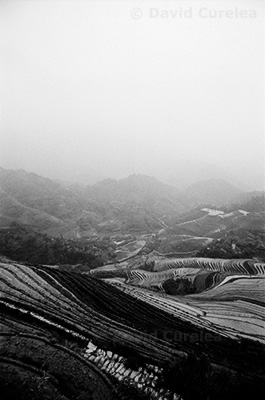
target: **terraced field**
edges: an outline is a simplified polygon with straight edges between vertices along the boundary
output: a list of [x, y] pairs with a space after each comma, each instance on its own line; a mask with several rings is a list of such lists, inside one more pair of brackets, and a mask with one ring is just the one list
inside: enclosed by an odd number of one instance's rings
[[[256, 299], [249, 301], [243, 298], [250, 295], [247, 288], [235, 308], [230, 300], [235, 298], [228, 286], [233, 282], [229, 280], [211, 290], [188, 296], [175, 297], [122, 283], [106, 282], [89, 276], [50, 268], [0, 263], [0, 307], [1, 313], [0, 344], [0, 384], [4, 399], [14, 398], [37, 399], [194, 399], [243, 399], [245, 395], [258, 398], [265, 388], [264, 346], [261, 327], [263, 303], [258, 299], [262, 290], [261, 283], [262, 276], [239, 277], [243, 281], [254, 282], [251, 289], [257, 291]], [[234, 317], [236, 312], [261, 323], [256, 333], [238, 330], [234, 333], [231, 326], [224, 330], [224, 325], [209, 319], [216, 317], [216, 311]], [[213, 303], [209, 293], [215, 290], [222, 301]], [[207, 304], [212, 304], [209, 318], [205, 315]], [[202, 293], [208, 293], [208, 298], [203, 297]]]
[[221, 285], [216, 288], [195, 295], [177, 296], [172, 296], [162, 293], [154, 293], [148, 290], [120, 283], [113, 282], [121, 290], [147, 303], [155, 306], [171, 315], [192, 323], [198, 326], [231, 338], [246, 338], [263, 343], [265, 344], [265, 308], [264, 296], [265, 282], [264, 278], [250, 277], [237, 279], [234, 275], [233, 283]]
[[196, 257], [190, 258], [170, 258], [158, 256], [153, 251], [154, 255], [149, 256], [146, 262], [147, 265], [152, 264], [152, 271], [159, 271], [166, 270], [172, 268], [182, 268], [180, 267], [189, 268], [198, 268], [210, 270], [227, 272], [231, 273], [248, 274], [258, 275], [261, 274], [265, 274], [265, 263], [257, 262], [252, 259], [224, 259], [200, 258]]
[[[155, 306], [172, 315], [230, 337], [245, 337], [265, 343], [265, 314], [264, 310], [265, 302], [265, 264], [256, 262], [252, 260], [232, 260], [197, 258], [188, 258], [184, 259], [168, 258], [154, 254], [145, 261], [148, 270], [132, 269], [117, 275], [115, 280], [114, 276], [109, 276], [107, 280], [111, 283], [116, 285], [119, 289], [135, 297]], [[125, 273], [126, 279], [121, 279]]]
[[115, 252], [117, 259], [118, 262], [121, 262], [130, 258], [132, 258], [138, 254], [146, 243], [146, 241], [142, 240], [136, 241], [138, 240], [133, 241], [123, 245], [122, 243], [120, 244], [118, 243], [117, 249]]
[[173, 225], [168, 229], [166, 229], [164, 233], [169, 234], [169, 233], [203, 236], [211, 236], [227, 229], [231, 229], [241, 227], [245, 229], [255, 229], [264, 230], [265, 227], [264, 222], [264, 209], [259, 212], [250, 212], [243, 210], [236, 210], [226, 213], [223, 211], [208, 208], [204, 208], [192, 213], [183, 216]]

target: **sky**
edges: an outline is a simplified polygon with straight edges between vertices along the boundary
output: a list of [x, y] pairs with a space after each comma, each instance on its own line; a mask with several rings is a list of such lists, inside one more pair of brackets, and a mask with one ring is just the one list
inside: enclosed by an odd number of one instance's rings
[[109, 177], [121, 178], [133, 173], [149, 174], [182, 188], [196, 180], [217, 177], [225, 178], [249, 189], [264, 189], [265, 177], [264, 94], [264, 2], [256, 0], [223, 1], [160, 1], [25, 0], [0, 0], [0, 65], [1, 69], [0, 92], [0, 166], [13, 169], [22, 168], [48, 177], [68, 180], [85, 179], [90, 182]]

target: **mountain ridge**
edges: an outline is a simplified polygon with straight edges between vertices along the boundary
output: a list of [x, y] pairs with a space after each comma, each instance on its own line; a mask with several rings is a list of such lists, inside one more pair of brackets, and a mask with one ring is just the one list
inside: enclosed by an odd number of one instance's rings
[[[151, 231], [159, 228], [163, 224], [158, 220], [162, 215], [166, 214], [170, 217], [187, 209], [187, 201], [178, 190], [165, 184], [153, 177], [135, 175], [118, 181], [114, 180], [106, 180], [84, 188], [75, 186], [65, 187], [52, 180], [24, 170], [7, 170], [0, 168], [0, 177], [1, 217], [6, 223], [14, 221], [18, 223], [17, 213], [21, 214], [23, 220], [27, 211], [27, 221], [36, 220], [35, 216], [36, 212], [41, 212], [42, 218], [50, 220], [56, 217], [55, 232], [58, 227], [58, 222], [62, 221], [62, 229], [58, 228], [57, 235], [62, 234], [68, 226], [70, 232], [74, 228], [88, 235], [97, 232], [116, 230], [129, 231]], [[46, 232], [47, 228], [40, 220], [35, 227], [42, 232]]]
[[[39, 232], [58, 237], [62, 235], [68, 238], [124, 233], [154, 233], [166, 227], [186, 213], [190, 214], [196, 205], [202, 208], [202, 205], [210, 207], [212, 202], [217, 199], [213, 208], [229, 200], [227, 211], [239, 198], [251, 203], [252, 195], [260, 192], [244, 192], [225, 181], [212, 179], [207, 181], [201, 181], [187, 189], [183, 192], [174, 187], [159, 181], [156, 177], [139, 174], [133, 174], [118, 180], [109, 178], [85, 187], [74, 185], [65, 186], [48, 178], [22, 170], [6, 170], [0, 167], [0, 221], [2, 226], [8, 226], [13, 222], [24, 224], [35, 229]], [[235, 203], [235, 207], [240, 207]]]

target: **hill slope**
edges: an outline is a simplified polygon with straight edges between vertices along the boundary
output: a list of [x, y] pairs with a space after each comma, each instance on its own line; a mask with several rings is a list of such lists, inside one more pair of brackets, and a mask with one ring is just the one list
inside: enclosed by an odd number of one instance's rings
[[92, 186], [86, 188], [85, 195], [88, 200], [86, 205], [87, 209], [94, 202], [104, 215], [105, 219], [104, 229], [120, 229], [125, 232], [152, 232], [164, 226], [164, 223], [181, 212], [186, 211], [191, 203], [175, 188], [162, 183], [155, 178], [143, 175], [132, 175], [127, 178], [118, 181], [110, 179], [102, 181]]
[[12, 222], [17, 222], [54, 236], [61, 236], [72, 237], [77, 235], [81, 237], [96, 234], [105, 234], [111, 232], [152, 232], [164, 226], [164, 219], [168, 220], [189, 208], [189, 201], [176, 189], [160, 182], [156, 179], [147, 176], [135, 175], [119, 181], [111, 180], [106, 180], [94, 185], [83, 188], [76, 186], [64, 187], [49, 179], [21, 170], [16, 171], [10, 170], [5, 170], [1, 168], [0, 173], [1, 204], [0, 213], [0, 220], [4, 226], [8, 226]]
[[242, 193], [242, 191], [233, 185], [224, 180], [220, 179], [216, 180], [212, 178], [211, 180], [203, 181], [198, 182], [191, 185], [186, 189], [185, 188], [184, 194], [188, 197], [192, 199], [199, 204], [207, 204], [219, 206], [230, 203]]

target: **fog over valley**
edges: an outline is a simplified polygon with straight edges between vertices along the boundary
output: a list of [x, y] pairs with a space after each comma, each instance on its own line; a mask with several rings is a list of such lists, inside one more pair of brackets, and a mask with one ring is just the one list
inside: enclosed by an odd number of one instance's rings
[[[154, 2], [156, 9], [193, 7], [193, 18], [150, 18], [149, 9], [153, 3], [125, 2], [83, 2], [1, 1], [1, 13], [1, 144], [1, 167], [15, 169], [21, 168], [52, 178], [90, 183], [109, 177], [122, 178], [134, 173], [151, 175], [182, 188], [196, 181], [213, 178], [223, 178], [249, 190], [264, 189], [264, 72], [263, 9], [262, 2], [254, 1], [241, 7], [256, 10], [256, 18], [236, 19], [223, 18], [215, 20], [196, 17], [197, 2]], [[138, 20], [132, 17], [131, 10], [139, 6], [143, 15]], [[222, 2], [214, 1], [214, 9], [222, 8]], [[230, 8], [236, 7], [236, 2], [230, 1]]]

